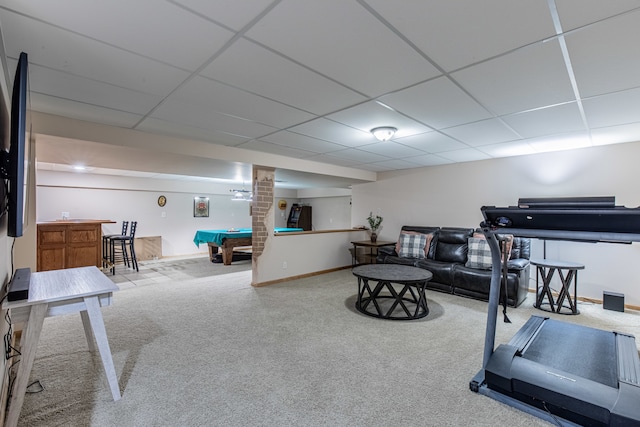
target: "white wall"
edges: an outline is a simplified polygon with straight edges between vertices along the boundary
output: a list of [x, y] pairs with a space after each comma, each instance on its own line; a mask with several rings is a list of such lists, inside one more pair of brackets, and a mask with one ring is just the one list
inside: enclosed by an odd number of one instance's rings
[[[517, 204], [518, 198], [529, 197], [616, 196], [616, 204], [631, 207], [640, 206], [640, 169], [637, 164], [640, 157], [640, 142], [577, 150], [489, 160], [417, 169], [403, 172], [380, 174], [378, 182], [353, 186], [352, 224], [363, 224], [370, 211], [385, 217], [379, 239], [396, 240], [402, 225], [419, 225], [477, 227], [483, 220], [480, 209], [482, 205], [508, 206]], [[548, 242], [547, 257], [585, 263], [586, 269], [578, 274], [578, 295], [601, 300], [603, 290], [625, 293], [625, 304], [640, 306], [640, 281], [635, 267], [640, 259], [640, 244], [627, 245]], [[535, 239], [532, 243], [535, 256], [542, 256], [542, 242]]]
[[[349, 231], [339, 231], [315, 234], [291, 234], [286, 233], [275, 236], [271, 236], [267, 239], [264, 252], [258, 259], [259, 266], [254, 266], [253, 283], [258, 285], [264, 283], [291, 277], [303, 276], [315, 272], [351, 266], [351, 254], [349, 250], [352, 246], [351, 242], [367, 239], [366, 231], [352, 230]], [[356, 283], [354, 280], [354, 293]]]
[[[99, 175], [39, 170], [36, 177], [37, 222], [59, 220], [64, 212], [68, 212], [71, 218], [115, 220], [117, 224], [106, 224], [102, 227], [105, 233], [119, 233], [122, 220], [138, 220], [137, 236], [162, 236], [163, 256], [184, 255], [209, 252], [206, 246], [196, 247], [193, 241], [196, 231], [203, 229], [221, 229], [251, 227], [248, 202], [232, 201], [231, 186], [207, 181], [174, 181], [121, 176]], [[328, 223], [335, 218], [332, 224], [341, 228], [350, 228], [350, 212], [349, 197], [342, 196], [308, 199], [314, 206], [314, 223]], [[276, 189], [274, 198], [275, 210], [275, 227], [285, 227], [290, 209], [293, 203], [307, 202], [299, 198], [296, 190]], [[193, 217], [193, 200], [195, 196], [209, 197], [210, 209], [208, 218]], [[157, 198], [162, 194], [168, 199], [164, 208], [157, 205]], [[287, 200], [287, 207], [284, 211], [276, 208], [279, 199]], [[323, 215], [331, 213], [331, 219], [323, 221]]]
[[301, 198], [295, 203], [302, 205], [311, 206], [312, 210], [312, 230], [329, 230], [346, 229], [351, 228], [351, 196], [335, 196], [333, 197]]
[[[159, 180], [45, 171], [38, 171], [37, 186], [37, 221], [49, 221], [61, 218], [61, 212], [69, 212], [70, 218], [97, 219], [115, 220], [118, 224], [107, 224], [103, 227], [104, 233], [119, 233], [122, 220], [138, 220], [137, 236], [162, 236], [163, 256], [171, 256], [207, 252], [207, 247], [203, 245], [199, 248], [192, 242], [196, 231], [200, 229], [218, 229], [251, 227], [248, 202], [231, 201], [232, 195], [226, 185], [224, 194], [214, 194], [216, 186], [209, 183], [164, 181]], [[194, 196], [210, 197], [209, 217], [193, 217]], [[158, 206], [157, 200], [160, 195], [165, 195], [168, 201], [164, 207]]]

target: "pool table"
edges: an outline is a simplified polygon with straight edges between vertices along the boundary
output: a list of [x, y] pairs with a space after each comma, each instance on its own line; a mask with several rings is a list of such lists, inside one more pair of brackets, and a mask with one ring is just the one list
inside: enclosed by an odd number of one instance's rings
[[[253, 241], [251, 240], [252, 232], [252, 228], [241, 228], [237, 229], [217, 230], [198, 230], [195, 235], [194, 242], [198, 247], [202, 243], [208, 243], [210, 258], [213, 262], [213, 258], [217, 253], [219, 248], [221, 249], [223, 262], [224, 265], [230, 265], [232, 261], [234, 247], [251, 246]], [[301, 228], [280, 228], [276, 227], [274, 233], [305, 231]]]

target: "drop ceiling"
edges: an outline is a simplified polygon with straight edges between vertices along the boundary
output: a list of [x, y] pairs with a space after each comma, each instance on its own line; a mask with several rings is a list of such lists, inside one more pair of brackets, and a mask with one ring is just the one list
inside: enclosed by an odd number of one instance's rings
[[[0, 22], [9, 82], [21, 50], [30, 54], [30, 108], [34, 111], [113, 126], [366, 171], [381, 172], [640, 140], [640, 1], [562, 0], [413, 1], [405, 0], [101, 0], [0, 0]], [[368, 132], [376, 126], [393, 126], [399, 130], [390, 141], [379, 142]]]

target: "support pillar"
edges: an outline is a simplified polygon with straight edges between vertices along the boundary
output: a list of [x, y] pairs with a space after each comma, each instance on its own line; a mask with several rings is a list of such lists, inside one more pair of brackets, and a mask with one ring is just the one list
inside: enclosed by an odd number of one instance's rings
[[273, 210], [274, 200], [274, 192], [275, 168], [269, 167], [254, 165], [252, 182], [253, 190], [253, 200], [251, 205], [252, 225], [252, 272], [253, 278], [259, 277], [258, 273], [260, 266], [259, 259], [264, 250], [269, 238], [273, 238], [275, 222]]

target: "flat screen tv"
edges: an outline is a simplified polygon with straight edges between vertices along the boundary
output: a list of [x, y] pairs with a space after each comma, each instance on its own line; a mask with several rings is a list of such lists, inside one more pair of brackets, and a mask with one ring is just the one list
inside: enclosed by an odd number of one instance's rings
[[27, 178], [25, 163], [28, 158], [26, 154], [27, 147], [26, 138], [27, 107], [28, 56], [23, 51], [20, 55], [14, 78], [11, 103], [10, 142], [9, 151], [0, 150], [0, 173], [5, 181], [7, 192], [6, 210], [7, 216], [7, 235], [13, 237], [19, 237], [23, 235], [25, 208], [25, 198]]

